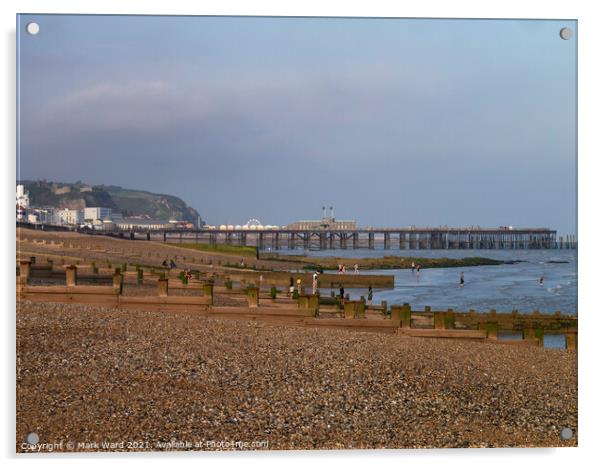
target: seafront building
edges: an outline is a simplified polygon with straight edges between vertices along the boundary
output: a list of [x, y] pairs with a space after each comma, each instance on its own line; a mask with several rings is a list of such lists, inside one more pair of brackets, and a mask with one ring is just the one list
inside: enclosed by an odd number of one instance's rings
[[27, 210], [29, 207], [29, 196], [25, 189], [24, 185], [17, 185], [16, 190], [16, 218], [18, 221], [22, 221], [26, 220]]

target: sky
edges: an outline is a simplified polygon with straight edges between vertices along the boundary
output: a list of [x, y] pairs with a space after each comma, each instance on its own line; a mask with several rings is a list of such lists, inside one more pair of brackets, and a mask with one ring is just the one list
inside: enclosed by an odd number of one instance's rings
[[[18, 178], [114, 185], [180, 196], [210, 224], [243, 224], [250, 218], [277, 225], [321, 217], [323, 206], [334, 206], [336, 218], [357, 220], [359, 226], [390, 227], [422, 226], [551, 227], [560, 234], [576, 233], [576, 33], [577, 21], [216, 17], [20, 15], [18, 19]], [[41, 28], [36, 36], [25, 33], [25, 26], [35, 20]], [[563, 26], [573, 29], [573, 39], [563, 41], [558, 33]]]

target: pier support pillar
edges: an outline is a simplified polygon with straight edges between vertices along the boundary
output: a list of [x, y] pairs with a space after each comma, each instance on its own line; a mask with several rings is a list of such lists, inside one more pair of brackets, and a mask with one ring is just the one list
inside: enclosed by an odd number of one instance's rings
[[374, 232], [369, 232], [368, 237], [368, 248], [370, 249], [374, 249]]

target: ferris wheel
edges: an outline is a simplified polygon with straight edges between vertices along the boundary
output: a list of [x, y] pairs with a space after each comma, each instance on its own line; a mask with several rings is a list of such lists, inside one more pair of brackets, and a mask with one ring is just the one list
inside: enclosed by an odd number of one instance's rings
[[253, 227], [257, 228], [262, 226], [262, 224], [258, 219], [252, 218], [253, 219], [249, 219], [245, 225], [250, 228]]

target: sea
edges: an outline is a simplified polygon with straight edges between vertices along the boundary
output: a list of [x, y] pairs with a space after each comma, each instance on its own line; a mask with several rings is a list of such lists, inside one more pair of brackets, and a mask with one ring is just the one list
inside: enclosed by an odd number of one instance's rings
[[[458, 268], [439, 268], [421, 269], [419, 274], [410, 269], [359, 271], [364, 274], [393, 274], [395, 278], [394, 289], [375, 289], [373, 300], [377, 303], [384, 299], [390, 304], [409, 303], [413, 309], [422, 309], [426, 306], [442, 310], [452, 309], [462, 311], [473, 309], [477, 312], [486, 313], [493, 309], [499, 312], [509, 312], [515, 309], [523, 313], [538, 310], [543, 314], [559, 311], [564, 314], [577, 315], [578, 305], [577, 249], [527, 250], [387, 250], [375, 248], [371, 249], [309, 250], [277, 250], [281, 254], [301, 254], [318, 257], [323, 256], [340, 257], [347, 270], [346, 274], [353, 274], [354, 258], [373, 258], [387, 256], [438, 258], [457, 258], [481, 256], [511, 263], [492, 266], [478, 266]], [[564, 335], [546, 335], [544, 341], [545, 347], [564, 347]], [[352, 300], [367, 295], [367, 289], [346, 289]], [[460, 272], [464, 273], [464, 287], [460, 286]], [[321, 294], [330, 295], [330, 288], [321, 290]], [[500, 338], [517, 338], [512, 335], [505, 335]], [[543, 276], [543, 284], [539, 283]]]

